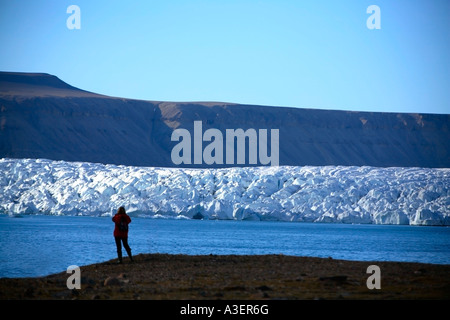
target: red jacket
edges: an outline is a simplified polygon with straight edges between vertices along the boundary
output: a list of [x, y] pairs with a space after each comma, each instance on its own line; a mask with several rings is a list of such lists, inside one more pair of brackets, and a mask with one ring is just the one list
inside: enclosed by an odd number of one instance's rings
[[123, 231], [119, 230], [119, 224], [121, 220], [122, 217], [124, 217], [127, 223], [127, 224], [131, 223], [131, 218], [126, 214], [115, 214], [112, 220], [115, 223], [114, 236], [115, 237], [127, 238], [128, 236], [128, 231]]

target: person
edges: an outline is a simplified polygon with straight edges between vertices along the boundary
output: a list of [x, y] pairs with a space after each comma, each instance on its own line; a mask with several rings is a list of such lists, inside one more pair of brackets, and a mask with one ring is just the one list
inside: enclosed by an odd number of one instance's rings
[[[122, 263], [122, 244], [126, 251], [131, 262], [134, 261], [132, 256], [131, 249], [128, 243], [128, 224], [131, 223], [131, 219], [126, 213], [125, 209], [122, 205], [112, 219], [115, 224], [114, 233], [113, 233], [115, 240], [117, 249], [118, 259], [119, 259], [118, 263]], [[120, 226], [123, 225], [124, 227]]]

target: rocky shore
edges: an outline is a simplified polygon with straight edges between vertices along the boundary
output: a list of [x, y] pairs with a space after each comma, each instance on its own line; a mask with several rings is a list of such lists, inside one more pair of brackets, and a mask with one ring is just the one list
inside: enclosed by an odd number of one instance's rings
[[[339, 300], [448, 300], [450, 296], [450, 265], [423, 264], [419, 263], [347, 261], [329, 258], [297, 257], [281, 255], [206, 255], [202, 256], [155, 254], [138, 254], [132, 264], [126, 256], [122, 264], [117, 264], [117, 259], [90, 265], [80, 266], [81, 282], [81, 289], [68, 289], [67, 280], [71, 275], [64, 270], [60, 273], [38, 278], [0, 278], [0, 300], [7, 300], [189, 300]], [[380, 269], [380, 289], [367, 289], [367, 279], [373, 274], [366, 272], [369, 265], [377, 265]]]

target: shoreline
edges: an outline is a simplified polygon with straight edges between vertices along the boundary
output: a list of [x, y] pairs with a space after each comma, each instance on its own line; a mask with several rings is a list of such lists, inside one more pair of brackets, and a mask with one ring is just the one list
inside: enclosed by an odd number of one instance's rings
[[[47, 276], [30, 278], [0, 278], [0, 300], [7, 300], [450, 300], [450, 265], [409, 262], [361, 261], [342, 260], [327, 258], [289, 256], [280, 254], [258, 255], [195, 255], [173, 254], [139, 254], [134, 257], [135, 262], [131, 263], [125, 254], [123, 264], [117, 264], [115, 259], [80, 267], [81, 289], [67, 289], [67, 281], [71, 274], [65, 271]], [[373, 264], [379, 267], [379, 279], [380, 289], [369, 289], [367, 283], [372, 274], [367, 268]]]

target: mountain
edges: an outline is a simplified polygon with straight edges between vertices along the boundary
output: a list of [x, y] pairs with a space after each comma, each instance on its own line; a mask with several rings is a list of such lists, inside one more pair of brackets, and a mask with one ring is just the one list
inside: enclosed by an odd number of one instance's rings
[[[225, 139], [227, 130], [254, 129], [261, 139], [261, 129], [268, 129], [268, 142], [273, 135], [272, 130], [279, 130], [279, 145], [269, 144], [270, 152], [279, 148], [279, 164], [290, 166], [339, 166], [410, 167], [450, 168], [450, 114], [430, 114], [358, 112], [263, 106], [213, 102], [169, 102], [147, 101], [106, 96], [78, 89], [64, 82], [55, 76], [43, 73], [28, 73], [0, 72], [0, 158], [43, 158], [55, 160], [77, 161], [135, 166], [174, 167], [230, 167], [259, 165], [264, 164], [259, 157], [254, 165], [250, 162], [247, 150], [244, 164], [228, 162], [208, 164], [202, 159], [201, 163], [195, 164], [193, 154], [191, 164], [182, 163], [178, 165], [174, 163], [172, 153], [181, 140], [171, 141], [172, 133], [178, 129], [186, 129], [191, 135], [191, 150], [206, 150], [210, 142], [205, 137], [195, 140], [195, 121], [201, 121], [201, 135], [207, 131], [223, 134], [223, 159], [226, 159]], [[202, 145], [197, 149], [194, 142], [199, 140]], [[233, 149], [237, 158], [237, 141]], [[261, 150], [260, 140], [257, 148]]]

